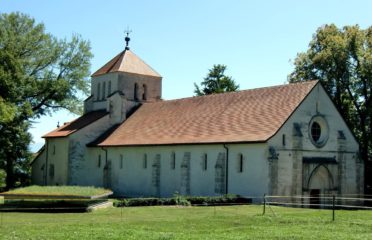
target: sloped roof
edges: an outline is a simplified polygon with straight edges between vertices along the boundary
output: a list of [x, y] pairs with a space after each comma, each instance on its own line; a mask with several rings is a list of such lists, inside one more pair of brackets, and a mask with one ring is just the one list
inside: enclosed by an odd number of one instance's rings
[[158, 73], [147, 64], [130, 50], [125, 50], [121, 52], [93, 74], [92, 77], [98, 76], [104, 74], [114, 72], [124, 72], [145, 75], [150, 76], [161, 77], [159, 73]]
[[298, 83], [220, 94], [151, 103], [144, 103], [137, 111], [106, 138], [96, 145], [100, 146], [158, 145], [213, 143], [254, 142], [264, 142], [274, 135], [291, 115], [318, 82], [310, 81], [311, 82]]
[[43, 136], [43, 138], [44, 138], [65, 137], [81, 129], [99, 119], [108, 114], [105, 110], [98, 110], [100, 111], [96, 111], [90, 112], [78, 118], [71, 122], [67, 123]]

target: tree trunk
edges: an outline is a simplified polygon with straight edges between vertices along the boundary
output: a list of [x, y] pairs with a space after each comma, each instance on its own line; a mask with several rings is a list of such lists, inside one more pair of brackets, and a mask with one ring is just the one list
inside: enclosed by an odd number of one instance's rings
[[6, 169], [5, 167], [6, 173], [6, 185], [5, 190], [7, 190], [11, 189], [15, 187], [15, 182], [14, 169], [13, 156], [10, 155], [12, 154], [7, 154], [6, 157]]

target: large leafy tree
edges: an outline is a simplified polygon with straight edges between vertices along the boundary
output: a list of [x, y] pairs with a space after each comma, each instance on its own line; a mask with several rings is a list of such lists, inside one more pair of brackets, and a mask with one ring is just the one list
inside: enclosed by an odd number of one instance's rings
[[8, 188], [14, 187], [16, 180], [16, 173], [22, 166], [21, 162], [28, 158], [27, 146], [30, 142], [30, 137], [27, 132], [31, 120], [59, 109], [63, 108], [78, 114], [81, 108], [81, 97], [89, 92], [89, 84], [88, 80], [91, 56], [89, 42], [82, 40], [80, 36], [73, 36], [71, 40], [59, 39], [46, 32], [43, 24], [35, 22], [33, 18], [21, 13], [0, 14], [0, 136], [0, 141], [3, 145], [0, 150], [0, 168], [6, 169], [6, 182]]
[[194, 84], [195, 88], [194, 92], [197, 96], [206, 95], [217, 93], [229, 92], [236, 91], [239, 89], [239, 84], [238, 86], [232, 78], [233, 77], [227, 76], [225, 74], [226, 66], [224, 65], [218, 64], [213, 66], [213, 68], [209, 70], [209, 72], [202, 82], [200, 88], [195, 82]]
[[332, 24], [320, 27], [313, 36], [308, 48], [307, 52], [299, 53], [294, 62], [295, 69], [289, 76], [289, 82], [304, 81], [314, 79], [320, 80], [325, 88], [331, 96], [336, 105], [343, 116], [356, 135], [360, 143], [361, 156], [366, 164], [366, 184], [372, 187], [372, 173], [370, 167], [370, 161], [372, 157], [372, 26], [366, 29], [362, 29], [357, 25], [339, 28]]

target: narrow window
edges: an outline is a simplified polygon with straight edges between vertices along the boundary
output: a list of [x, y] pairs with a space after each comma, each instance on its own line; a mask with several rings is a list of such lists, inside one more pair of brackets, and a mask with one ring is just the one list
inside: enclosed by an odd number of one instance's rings
[[101, 166], [101, 156], [99, 153], [98, 158], [98, 162], [97, 167], [100, 168]]
[[138, 85], [139, 84], [135, 83], [134, 88], [134, 100], [138, 100], [138, 94], [137, 96], [138, 92]]
[[49, 167], [49, 174], [50, 178], [54, 178], [54, 164], [50, 164]]
[[285, 146], [286, 146], [286, 136], [284, 133], [282, 136], [282, 145]]
[[175, 169], [175, 159], [176, 155], [175, 157], [175, 152], [172, 152], [171, 155], [171, 169]]
[[243, 172], [243, 154], [239, 154], [238, 161], [239, 167], [238, 171], [241, 172]]
[[143, 100], [147, 100], [147, 87], [144, 83], [143, 86], [143, 94], [142, 98]]
[[53, 145], [53, 152], [52, 152], [54, 156], [56, 153], [56, 147], [57, 146]]
[[100, 86], [101, 86], [100, 83], [98, 83], [97, 88], [97, 100], [96, 98], [97, 101], [100, 100], [101, 89]]
[[203, 170], [206, 171], [207, 169], [207, 154], [204, 154], [203, 157]]
[[103, 82], [102, 93], [102, 100], [106, 98], [106, 82]]
[[146, 169], [147, 167], [147, 154], [144, 154], [143, 159], [143, 168]]
[[108, 84], [108, 91], [107, 95], [110, 95], [111, 93], [111, 81], [109, 81]]
[[120, 154], [120, 169], [124, 168], [123, 167], [123, 156], [124, 155]]

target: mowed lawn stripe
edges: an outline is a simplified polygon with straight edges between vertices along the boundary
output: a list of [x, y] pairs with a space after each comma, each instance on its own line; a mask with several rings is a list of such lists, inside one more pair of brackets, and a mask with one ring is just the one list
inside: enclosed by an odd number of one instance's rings
[[262, 217], [262, 206], [251, 205], [247, 206], [190, 207], [181, 207], [167, 206], [118, 208], [104, 209], [88, 213], [39, 214], [35, 213], [1, 213], [2, 221], [0, 228], [0, 239], [130, 239], [318, 239], [372, 239], [372, 211], [350, 211], [340, 210], [336, 211], [336, 221], [332, 223], [332, 212], [328, 210], [314, 210], [295, 208], [272, 207], [273, 213], [270, 209], [266, 215]]

